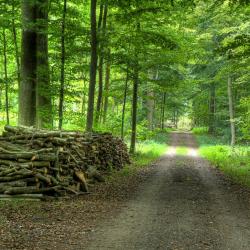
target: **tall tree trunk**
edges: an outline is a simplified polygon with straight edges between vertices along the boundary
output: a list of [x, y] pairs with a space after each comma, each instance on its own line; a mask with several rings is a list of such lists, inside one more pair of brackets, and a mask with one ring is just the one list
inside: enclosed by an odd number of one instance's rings
[[232, 95], [232, 79], [230, 75], [228, 78], [228, 93], [229, 109], [230, 122], [231, 130], [231, 146], [234, 146], [236, 141], [236, 131], [235, 127], [234, 112], [233, 93]]
[[101, 17], [102, 13], [103, 12], [102, 23], [100, 20], [102, 18], [99, 18], [99, 22], [98, 28], [100, 41], [99, 44], [99, 54], [100, 52], [99, 61], [99, 65], [98, 70], [99, 68], [99, 81], [98, 96], [97, 100], [96, 117], [96, 123], [98, 123], [100, 119], [101, 110], [103, 94], [103, 70], [104, 52], [104, 48], [105, 42], [104, 42], [106, 30], [107, 20], [108, 7], [107, 2], [104, 6], [104, 12], [100, 10], [100, 15]]
[[103, 19], [103, 15], [104, 5], [102, 1], [103, 0], [101, 0], [99, 12], [98, 25], [97, 23], [98, 33], [99, 33], [101, 29]]
[[[99, 42], [100, 43], [96, 46], [100, 45], [98, 49], [97, 47], [97, 53], [99, 53], [99, 59], [97, 54], [97, 62], [98, 78], [98, 94], [96, 107], [95, 122], [96, 126], [99, 120], [99, 117], [101, 109], [102, 94], [103, 88], [103, 70], [102, 66], [103, 62], [103, 58], [101, 54], [101, 32], [103, 19], [103, 15], [104, 5], [102, 0], [100, 3], [100, 5], [99, 14], [97, 26], [97, 39]], [[99, 68], [98, 65], [98, 58], [99, 60]]]
[[9, 123], [9, 99], [8, 95], [9, 89], [8, 77], [7, 64], [7, 45], [6, 36], [5, 27], [3, 30], [3, 47], [4, 63], [4, 72], [5, 88], [5, 103], [6, 117], [6, 121], [8, 125]]
[[131, 140], [130, 149], [130, 153], [133, 154], [135, 153], [136, 139], [137, 118], [138, 94], [139, 76], [139, 74], [138, 63], [135, 63], [138, 65], [135, 65], [134, 70], [133, 93], [132, 110], [132, 125]]
[[178, 128], [179, 116], [178, 112], [178, 108], [176, 108], [175, 113], [175, 128], [177, 129]]
[[95, 124], [96, 122], [96, 125], [99, 121], [101, 110], [102, 99], [103, 93], [103, 57], [101, 54], [99, 60], [99, 65], [98, 70], [99, 76], [98, 93], [96, 108]]
[[[155, 104], [154, 97], [155, 94], [153, 90], [152, 89], [148, 89], [147, 94], [147, 114], [148, 128], [149, 130], [153, 130], [154, 124], [154, 108]], [[157, 80], [159, 75], [158, 70], [155, 71], [157, 72], [150, 73], [150, 70], [148, 73], [150, 79], [153, 80]]]
[[105, 84], [104, 88], [105, 94], [104, 102], [103, 113], [103, 123], [107, 123], [106, 122], [108, 107], [108, 103], [109, 99], [108, 95], [110, 82], [110, 51], [109, 49], [108, 56], [106, 64], [106, 69]]
[[67, 7], [67, 0], [64, 0], [63, 11], [62, 17], [61, 36], [61, 67], [60, 84], [60, 88], [59, 107], [59, 127], [60, 131], [62, 129], [63, 119], [63, 112], [64, 98], [64, 94], [65, 76], [65, 26]]
[[36, 85], [36, 67], [37, 61], [36, 54], [36, 32], [34, 27], [36, 20], [36, 5], [31, 1], [22, 0], [21, 7], [22, 5], [22, 26], [23, 24], [22, 33], [22, 42], [21, 65], [21, 79], [19, 91], [19, 124], [27, 126], [34, 126], [36, 119], [36, 95], [35, 91]]
[[162, 110], [162, 118], [161, 129], [163, 130], [165, 127], [165, 112], [166, 98], [166, 94], [164, 91], [163, 95]]
[[[137, 115], [138, 97], [139, 78], [139, 63], [138, 59], [139, 51], [139, 44], [138, 42], [135, 46], [134, 58], [135, 62], [134, 66], [133, 85], [133, 90], [132, 109], [132, 121], [131, 136], [130, 153], [133, 154], [135, 153], [136, 147], [136, 141], [137, 123]], [[140, 29], [140, 22], [137, 22], [136, 27], [137, 34], [139, 33]]]
[[37, 128], [52, 128], [52, 108], [51, 97], [50, 80], [49, 73], [48, 50], [48, 0], [37, 0], [37, 72], [36, 95], [36, 102]]
[[122, 118], [121, 133], [121, 138], [124, 139], [124, 132], [125, 116], [126, 105], [127, 97], [128, 86], [129, 74], [129, 66], [127, 66], [126, 77], [124, 89], [123, 107], [122, 110]]
[[96, 80], [97, 60], [97, 47], [98, 43], [97, 39], [96, 20], [96, 6], [97, 0], [91, 0], [91, 54], [90, 75], [89, 91], [88, 96], [88, 108], [87, 115], [86, 130], [90, 132], [93, 130], [93, 123], [94, 103], [95, 90]]
[[214, 134], [215, 130], [215, 83], [211, 83], [210, 86], [210, 93], [209, 110], [209, 126], [208, 130], [209, 134]]
[[148, 96], [147, 101], [147, 117], [148, 125], [148, 129], [152, 131], [153, 129], [153, 125], [154, 109], [154, 91], [152, 90], [148, 90], [147, 95]]
[[12, 0], [12, 27], [13, 39], [15, 51], [15, 57], [17, 70], [17, 74], [18, 88], [20, 88], [21, 77], [20, 74], [20, 64], [19, 51], [17, 37], [16, 27], [15, 20], [15, 2], [16, 1]]

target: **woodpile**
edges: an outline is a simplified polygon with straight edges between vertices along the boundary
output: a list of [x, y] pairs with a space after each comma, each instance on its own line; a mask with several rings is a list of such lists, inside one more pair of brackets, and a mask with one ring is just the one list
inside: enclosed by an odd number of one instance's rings
[[129, 156], [126, 145], [121, 139], [114, 137], [109, 133], [86, 133], [63, 131], [36, 130], [31, 128], [5, 126], [5, 130], [0, 138], [0, 198], [7, 197], [40, 197], [44, 195], [53, 196], [64, 196], [70, 194], [79, 194], [83, 192], [88, 192], [88, 184], [94, 181], [104, 181], [103, 175], [113, 169], [119, 170], [129, 163]]

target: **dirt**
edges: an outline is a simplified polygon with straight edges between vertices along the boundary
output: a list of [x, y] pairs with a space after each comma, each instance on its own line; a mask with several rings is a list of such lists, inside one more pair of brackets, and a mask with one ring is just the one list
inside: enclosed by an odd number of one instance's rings
[[[207, 162], [198, 156], [196, 141], [190, 133], [172, 133], [171, 138], [171, 146], [167, 153], [157, 162], [136, 175], [118, 180], [116, 184], [103, 184], [97, 187], [93, 195], [67, 201], [47, 203], [37, 203], [30, 206], [26, 204], [8, 207], [4, 206], [0, 207], [0, 249], [41, 249], [98, 250], [115, 249], [124, 250], [137, 249], [142, 250], [153, 249], [189, 250], [203, 249], [224, 250], [246, 250], [250, 249], [250, 194], [249, 190], [233, 183], [217, 170], [211, 167]], [[175, 150], [179, 146], [185, 146], [189, 148], [187, 156], [177, 156]]]

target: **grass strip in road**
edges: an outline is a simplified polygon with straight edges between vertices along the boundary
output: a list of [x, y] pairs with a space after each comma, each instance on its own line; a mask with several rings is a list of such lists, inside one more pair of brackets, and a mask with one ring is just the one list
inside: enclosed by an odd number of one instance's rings
[[176, 154], [179, 155], [183, 155], [181, 156], [187, 155], [188, 151], [188, 148], [186, 147], [177, 147], [176, 150]]

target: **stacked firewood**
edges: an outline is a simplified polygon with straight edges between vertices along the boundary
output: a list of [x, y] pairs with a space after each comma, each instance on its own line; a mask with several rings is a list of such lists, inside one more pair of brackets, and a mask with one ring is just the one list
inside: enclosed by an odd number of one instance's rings
[[103, 181], [103, 175], [113, 169], [120, 169], [129, 163], [129, 156], [126, 145], [121, 139], [114, 137], [109, 133], [85, 133], [66, 131], [59, 131], [37, 130], [30, 128], [5, 126], [5, 130], [0, 138], [0, 197], [11, 196], [18, 196], [37, 197], [42, 195], [63, 196], [70, 193], [75, 194], [79, 194], [83, 192], [88, 192], [88, 184], [94, 180]]

